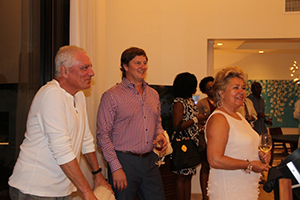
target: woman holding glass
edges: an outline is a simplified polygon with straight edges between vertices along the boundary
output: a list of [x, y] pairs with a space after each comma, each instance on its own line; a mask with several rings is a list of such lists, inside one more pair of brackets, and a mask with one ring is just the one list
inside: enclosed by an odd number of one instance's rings
[[246, 87], [247, 75], [238, 67], [228, 67], [223, 69], [216, 74], [213, 89], [214, 97], [217, 107], [208, 119], [205, 128], [205, 134], [207, 141], [207, 155], [208, 161], [211, 167], [210, 171], [208, 189], [209, 200], [253, 200], [258, 198], [258, 185], [260, 176], [260, 172], [268, 170], [268, 166], [262, 162], [269, 163], [271, 155], [270, 152], [265, 153], [258, 150], [259, 142], [259, 136], [241, 114], [236, 112], [239, 107], [243, 105], [246, 95]]

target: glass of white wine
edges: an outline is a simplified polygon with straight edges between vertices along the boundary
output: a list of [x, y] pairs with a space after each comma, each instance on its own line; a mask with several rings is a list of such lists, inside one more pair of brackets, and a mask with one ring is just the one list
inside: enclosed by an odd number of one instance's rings
[[161, 152], [163, 147], [158, 143], [160, 142], [157, 142], [155, 146], [155, 148], [158, 152], [158, 161], [155, 162], [155, 164], [159, 166], [160, 168], [160, 166], [165, 164], [165, 161], [163, 159], [162, 152]]
[[[261, 134], [260, 137], [259, 145], [259, 149], [265, 153], [269, 152], [272, 148], [272, 138], [270, 134], [266, 133], [265, 134]], [[268, 167], [271, 168], [271, 167], [268, 163]]]

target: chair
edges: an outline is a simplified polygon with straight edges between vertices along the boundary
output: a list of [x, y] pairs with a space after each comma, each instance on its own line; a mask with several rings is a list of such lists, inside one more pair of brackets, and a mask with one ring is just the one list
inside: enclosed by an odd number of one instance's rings
[[291, 179], [290, 179], [283, 178], [279, 179], [279, 199], [282, 200], [293, 200], [292, 187], [292, 183]]
[[[271, 152], [271, 156], [270, 165], [272, 166], [273, 164], [274, 156], [277, 155], [276, 157], [287, 157], [285, 156], [289, 155], [289, 151], [292, 152], [291, 148], [289, 146], [289, 148], [287, 147], [285, 142], [276, 142], [272, 141], [272, 147], [273, 145]], [[271, 136], [278, 135], [283, 135], [281, 128], [282, 127], [269, 127], [269, 132]], [[284, 152], [282, 151], [283, 149], [284, 151]], [[277, 151], [280, 150], [279, 152]]]
[[[273, 153], [275, 149], [279, 150], [277, 149], [282, 150], [282, 148], [287, 155], [290, 153], [288, 152], [292, 150], [291, 149], [289, 146], [288, 148], [285, 142], [273, 142]], [[269, 132], [271, 136], [276, 135], [283, 135], [281, 128], [282, 127], [270, 127], [269, 130]]]

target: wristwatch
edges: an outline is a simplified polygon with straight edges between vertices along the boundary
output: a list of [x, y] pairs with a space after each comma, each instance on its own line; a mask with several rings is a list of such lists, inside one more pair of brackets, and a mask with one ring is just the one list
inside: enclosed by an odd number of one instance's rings
[[99, 169], [95, 171], [92, 171], [92, 174], [95, 175], [101, 172], [102, 170], [102, 169], [99, 165]]

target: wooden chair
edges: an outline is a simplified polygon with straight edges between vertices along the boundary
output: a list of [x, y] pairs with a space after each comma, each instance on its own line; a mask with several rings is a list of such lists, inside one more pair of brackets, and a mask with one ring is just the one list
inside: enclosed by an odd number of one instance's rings
[[[284, 151], [288, 156], [289, 152], [291, 152], [291, 148], [289, 146], [288, 148], [285, 142], [276, 142], [274, 143], [273, 144], [273, 148], [274, 150], [278, 150], [279, 149], [284, 150]], [[281, 128], [282, 127], [270, 127], [269, 130], [269, 132], [271, 136], [276, 135], [283, 135]]]
[[[270, 165], [272, 166], [275, 154], [276, 155], [280, 157], [289, 155], [289, 152], [292, 152], [291, 148], [287, 146], [285, 142], [272, 142], [272, 146], [271, 155]], [[269, 130], [269, 132], [271, 136], [276, 135], [283, 135], [283, 133], [281, 129], [281, 127], [270, 127]], [[280, 151], [278, 153], [278, 150], [282, 150]], [[283, 149], [284, 151], [284, 152], [282, 151]]]
[[290, 179], [283, 178], [279, 179], [279, 199], [282, 200], [293, 200], [292, 188], [292, 184], [291, 179]]

